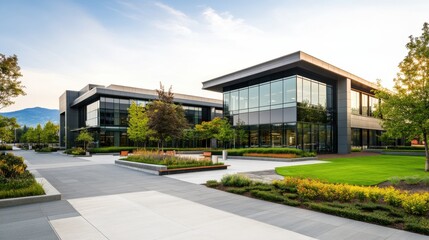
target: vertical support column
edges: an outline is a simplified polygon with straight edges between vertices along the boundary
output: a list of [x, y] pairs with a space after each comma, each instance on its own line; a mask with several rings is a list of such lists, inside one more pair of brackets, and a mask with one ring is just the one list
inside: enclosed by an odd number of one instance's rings
[[339, 79], [337, 82], [337, 141], [338, 153], [343, 154], [350, 153], [351, 151], [350, 139], [351, 135], [351, 118], [350, 120], [351, 114], [351, 80], [347, 78], [345, 79]]

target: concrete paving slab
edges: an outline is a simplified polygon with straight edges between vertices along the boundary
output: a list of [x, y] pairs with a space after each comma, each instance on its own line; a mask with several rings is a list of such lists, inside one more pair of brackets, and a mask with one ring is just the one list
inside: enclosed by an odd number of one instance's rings
[[80, 216], [73, 217], [60, 219], [49, 221], [54, 228], [59, 236], [63, 240], [73, 240], [77, 239], [84, 240], [107, 240], [107, 238], [82, 217]]
[[231, 166], [224, 170], [220, 170], [188, 173], [169, 175], [164, 176], [167, 177], [183, 181], [198, 184], [202, 184], [209, 180], [220, 180], [224, 175], [229, 174], [234, 174], [244, 172], [250, 172], [268, 170], [272, 170], [277, 167], [286, 166], [305, 165], [309, 164], [324, 163], [324, 161], [312, 160], [308, 161], [292, 162], [266, 161], [246, 160], [242, 160], [234, 159], [232, 158], [222, 162]]
[[[81, 214], [82, 218], [72, 218], [53, 220], [52, 224], [59, 236], [66, 239], [72, 239], [72, 231], [66, 226], [71, 226], [75, 229], [80, 229], [81, 233], [88, 231], [88, 235], [94, 234], [95, 229], [108, 239], [235, 239], [313, 239], [307, 236], [260, 222], [205, 206], [197, 203], [154, 191], [147, 191], [106, 196], [72, 199], [68, 202]], [[247, 231], [242, 231], [244, 226]]]

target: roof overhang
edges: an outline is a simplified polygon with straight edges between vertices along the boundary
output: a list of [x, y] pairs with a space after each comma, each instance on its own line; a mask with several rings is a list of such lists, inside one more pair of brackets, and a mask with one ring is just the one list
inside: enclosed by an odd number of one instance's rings
[[298, 68], [313, 72], [320, 75], [335, 79], [342, 79], [347, 78], [351, 79], [354, 84], [368, 87], [373, 89], [377, 89], [377, 85], [341, 69], [321, 60], [301, 51], [300, 51], [287, 55], [244, 69], [219, 77], [203, 82], [203, 89], [219, 92], [223, 92], [223, 88], [226, 87], [242, 83], [252, 79], [296, 68]]
[[[76, 98], [71, 105], [71, 107], [77, 107], [86, 104], [90, 103], [102, 96], [119, 98], [132, 99], [142, 99], [153, 100], [158, 99], [158, 96], [154, 94], [140, 93], [136, 92], [124, 91], [102, 87], [95, 87]], [[174, 102], [180, 104], [198, 106], [202, 106], [220, 108], [224, 107], [221, 100], [210, 99], [199, 97], [183, 95], [184, 94], [178, 94], [177, 93], [178, 97], [174, 97]]]

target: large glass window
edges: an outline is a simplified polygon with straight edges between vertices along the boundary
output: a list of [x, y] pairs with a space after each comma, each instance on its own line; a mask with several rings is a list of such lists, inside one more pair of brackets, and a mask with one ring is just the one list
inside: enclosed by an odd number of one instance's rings
[[284, 88], [284, 103], [296, 102], [296, 93], [297, 89], [296, 84], [296, 76], [288, 78], [285, 79], [283, 84]]
[[369, 98], [369, 116], [374, 116], [374, 114], [376, 110], [377, 106], [379, 102], [380, 101], [376, 98], [371, 96]]
[[285, 145], [288, 147], [296, 147], [296, 125], [294, 122], [293, 124], [289, 123], [287, 124], [285, 124]]
[[296, 87], [297, 91], [297, 102], [302, 102], [303, 98], [302, 87], [302, 79], [301, 77], [297, 77], [296, 81], [297, 89]]
[[253, 87], [250, 87], [249, 90], [249, 106], [250, 110], [249, 111], [258, 107], [259, 107], [259, 87], [257, 86]]
[[326, 85], [322, 84], [320, 84], [319, 87], [319, 100], [318, 104], [324, 108], [326, 108], [327, 104], [326, 105], [327, 98]]
[[88, 127], [99, 126], [99, 114], [100, 102], [98, 101], [94, 102], [94, 103], [87, 105], [86, 112], [86, 116], [85, 125]]
[[351, 106], [352, 114], [360, 115], [360, 93], [352, 90], [351, 93]]
[[260, 85], [259, 90], [260, 102], [260, 106], [269, 106], [270, 104], [270, 84], [263, 84], [265, 85]]
[[238, 91], [233, 91], [235, 92], [231, 92], [230, 103], [230, 111], [237, 111], [238, 109]]
[[368, 108], [368, 95], [364, 94], [361, 94], [361, 99], [362, 111], [362, 115], [364, 116], [368, 116], [369, 111]]
[[248, 109], [248, 88], [244, 88], [239, 91], [239, 108], [240, 110], [247, 109]]
[[317, 106], [319, 103], [319, 85], [318, 83], [313, 81], [311, 84], [311, 104]]
[[280, 106], [280, 108], [282, 107], [283, 99], [283, 81], [279, 80], [281, 81], [277, 81], [271, 82], [271, 106], [276, 105]]
[[311, 102], [311, 82], [309, 80], [305, 79], [303, 79], [302, 97], [302, 102], [310, 104]]
[[224, 113], [227, 115], [229, 115], [230, 103], [230, 93], [228, 92], [226, 93], [224, 93]]
[[273, 126], [272, 124], [271, 135], [272, 147], [281, 147], [283, 145], [282, 136], [282, 125], [284, 124], [274, 124]]

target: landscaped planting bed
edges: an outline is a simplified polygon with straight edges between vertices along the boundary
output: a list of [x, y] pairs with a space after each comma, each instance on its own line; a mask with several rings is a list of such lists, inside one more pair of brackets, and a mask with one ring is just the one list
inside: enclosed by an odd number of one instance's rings
[[[174, 155], [167, 155], [162, 152], [139, 151], [135, 151], [134, 154], [123, 159], [122, 160], [133, 162], [148, 164], [165, 166], [168, 168], [165, 170], [172, 170], [165, 174], [177, 172], [190, 172], [198, 170], [200, 171], [222, 169], [223, 166], [227, 167], [222, 163], [214, 163], [210, 160], [206, 159], [198, 159], [182, 157]], [[186, 171], [172, 171], [178, 169], [186, 169]], [[220, 167], [214, 167], [218, 165]]]
[[0, 155], [0, 199], [20, 197], [29, 196], [41, 195], [45, 194], [43, 188], [40, 184], [36, 182], [33, 175], [26, 169], [27, 167], [22, 157], [16, 156], [10, 153], [4, 155]]
[[207, 186], [237, 194], [243, 195], [277, 203], [309, 209], [352, 219], [396, 228], [419, 233], [429, 235], [429, 193], [425, 192], [417, 193], [413, 193], [397, 190], [392, 187], [383, 188], [359, 186], [344, 184], [334, 184], [315, 180], [292, 177], [287, 177], [283, 180], [274, 181], [272, 184], [268, 184], [252, 181], [248, 178], [242, 175], [227, 175], [219, 182], [212, 180], [207, 182]]

